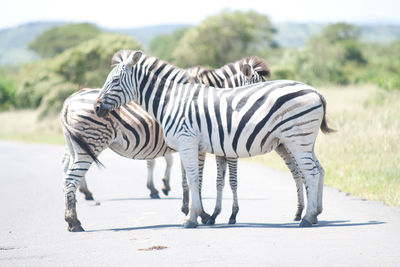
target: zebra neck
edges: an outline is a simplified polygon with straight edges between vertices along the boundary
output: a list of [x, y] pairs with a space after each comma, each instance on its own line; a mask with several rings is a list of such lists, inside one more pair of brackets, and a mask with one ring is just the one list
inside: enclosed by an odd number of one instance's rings
[[133, 78], [135, 80], [137, 92], [137, 103], [154, 118], [157, 122], [161, 123], [165, 115], [166, 109], [171, 92], [176, 89], [175, 81], [186, 81], [186, 76], [184, 76], [185, 72], [178, 68], [172, 69], [172, 73], [163, 74], [160, 68], [156, 71], [152, 71], [152, 65], [139, 69]]
[[177, 93], [175, 84], [185, 84], [191, 82], [191, 76], [187, 71], [154, 57], [148, 56], [140, 63], [139, 63], [135, 73], [133, 73], [133, 78], [138, 86], [136, 86], [137, 92], [137, 102], [151, 115], [160, 123], [165, 116], [166, 108], [169, 104], [170, 95]]

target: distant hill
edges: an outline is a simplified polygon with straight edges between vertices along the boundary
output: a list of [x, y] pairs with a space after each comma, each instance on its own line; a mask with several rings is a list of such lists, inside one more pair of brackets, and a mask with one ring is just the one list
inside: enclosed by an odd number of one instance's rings
[[108, 31], [117, 32], [129, 35], [135, 38], [139, 41], [145, 46], [149, 44], [153, 37], [157, 35], [164, 34], [168, 34], [174, 31], [184, 27], [189, 27], [192, 25], [176, 24], [167, 24], [163, 25], [158, 25], [141, 27], [128, 29], [112, 29]]
[[[22, 25], [17, 27], [0, 30], [0, 65], [17, 65], [33, 61], [39, 57], [28, 49], [28, 44], [36, 38], [42, 32], [52, 27], [61, 25], [67, 22], [36, 22]], [[277, 23], [275, 26], [277, 30], [275, 37], [276, 41], [283, 47], [299, 47], [305, 44], [308, 39], [315, 34], [319, 34], [326, 24], [318, 23]], [[158, 25], [124, 29], [104, 29], [105, 31], [123, 33], [134, 37], [146, 47], [154, 36], [161, 34], [168, 34], [182, 27], [189, 27], [192, 25], [176, 24], [165, 24], [163, 25]], [[359, 25], [362, 29], [362, 40], [368, 42], [374, 42], [387, 43], [396, 40], [400, 40], [400, 25], [385, 25]]]
[[[277, 30], [277, 34], [275, 35], [275, 39], [281, 46], [286, 47], [300, 47], [306, 43], [311, 36], [319, 34], [325, 26], [329, 24], [315, 23], [280, 23], [275, 25]], [[362, 28], [361, 41], [365, 42], [388, 43], [400, 39], [400, 25], [357, 25]]]
[[37, 35], [50, 28], [56, 26], [63, 24], [62, 22], [36, 22], [22, 25], [17, 27], [0, 30], [0, 65], [4, 65], [8, 64], [17, 65], [32, 61], [38, 58], [38, 56], [27, 48], [27, 45], [36, 38]]
[[274, 37], [277, 42], [278, 42], [280, 46], [287, 47], [300, 47], [305, 44], [306, 41], [312, 36], [320, 33], [326, 24], [309, 23], [279, 23], [274, 25], [277, 30], [277, 32]]

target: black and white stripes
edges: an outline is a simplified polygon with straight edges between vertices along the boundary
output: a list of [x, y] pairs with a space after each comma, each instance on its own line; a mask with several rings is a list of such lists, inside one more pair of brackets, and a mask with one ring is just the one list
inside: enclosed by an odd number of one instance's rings
[[[105, 117], [99, 117], [93, 112], [99, 91], [94, 89], [84, 89], [70, 97], [65, 101], [62, 113], [62, 123], [68, 147], [64, 162], [65, 176], [65, 191], [68, 196], [67, 202], [74, 201], [76, 188], [80, 183], [80, 191], [84, 192], [87, 199], [92, 199], [91, 193], [87, 188], [84, 176], [93, 161], [97, 161], [97, 156], [106, 148], [110, 148], [117, 153], [128, 158], [139, 159], [148, 159], [165, 155], [167, 166], [163, 180], [164, 184], [163, 192], [168, 195], [169, 187], [170, 167], [173, 159], [167, 154], [173, 152], [165, 144], [160, 126], [151, 116], [135, 103], [131, 102], [111, 112]], [[177, 79], [180, 83], [193, 82], [203, 82], [206, 76], [201, 68], [196, 67], [196, 73], [191, 70], [182, 70], [155, 58], [150, 58], [149, 62], [153, 65], [148, 70], [156, 73], [167, 80]], [[253, 81], [259, 81], [263, 79], [260, 73], [270, 73], [263, 60], [251, 57], [225, 66], [217, 70], [233, 67], [239, 72], [232, 75], [232, 81], [240, 82], [244, 84]], [[147, 165], [149, 170], [148, 175], [147, 185], [151, 192], [151, 197], [158, 197], [158, 193], [153, 184], [153, 174], [154, 162], [149, 160]], [[236, 173], [237, 163], [233, 159], [229, 161], [230, 169], [234, 169], [231, 173], [230, 182], [236, 191]], [[69, 229], [73, 231], [82, 229], [77, 218], [73, 219], [69, 218]], [[225, 84], [227, 79], [231, 79], [231, 77], [219, 77], [215, 75], [219, 82]], [[148, 102], [152, 95], [142, 94], [142, 101]], [[154, 86], [151, 80], [142, 83], [142, 86]], [[188, 200], [185, 196], [182, 209], [187, 209]], [[122, 96], [118, 101], [126, 101], [126, 97]], [[122, 51], [117, 57], [125, 54], [129, 51]], [[237, 206], [237, 197], [234, 197], [235, 202], [233, 206]], [[110, 84], [114, 84], [117, 80], [111, 80]], [[76, 211], [68, 212], [76, 216]], [[209, 76], [212, 70], [207, 70]], [[74, 207], [71, 203], [66, 206]], [[144, 75], [137, 78], [143, 79]], [[217, 189], [222, 192], [222, 187]]]
[[[125, 57], [115, 61], [117, 64], [109, 75], [102, 90], [97, 107], [97, 112], [100, 116], [132, 100], [138, 103], [158, 121], [162, 127], [166, 142], [172, 149], [179, 151], [188, 178], [192, 204], [185, 222], [185, 227], [196, 227], [197, 217], [202, 212], [198, 184], [198, 155], [199, 151], [226, 157], [246, 157], [266, 153], [282, 145], [293, 166], [304, 180], [308, 194], [307, 211], [300, 225], [309, 226], [316, 221], [316, 217], [322, 210], [322, 190], [324, 173], [314, 153], [314, 144], [320, 127], [325, 131], [329, 131], [325, 119], [325, 101], [315, 89], [303, 83], [292, 81], [274, 81], [230, 89], [217, 89], [203, 85], [184, 84], [168, 81], [151, 70], [153, 63], [150, 57], [144, 55], [139, 51], [134, 51]], [[161, 74], [163, 69], [157, 69]]]

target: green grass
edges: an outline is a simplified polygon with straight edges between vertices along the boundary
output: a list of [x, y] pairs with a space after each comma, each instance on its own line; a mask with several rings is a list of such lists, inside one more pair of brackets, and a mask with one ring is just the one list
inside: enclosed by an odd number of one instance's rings
[[[337, 188], [343, 191], [362, 198], [381, 201], [389, 205], [400, 206], [400, 110], [398, 106], [400, 102], [400, 92], [386, 92], [373, 86], [350, 86], [344, 87], [320, 88], [328, 103], [328, 124], [339, 131], [330, 135], [319, 134], [316, 145], [316, 153], [326, 172], [325, 183], [330, 186]], [[9, 111], [0, 113], [0, 139], [43, 143], [64, 144], [63, 137], [58, 116], [41, 121], [37, 121], [37, 111], [26, 110], [24, 111]], [[266, 155], [255, 157], [248, 160], [260, 162], [274, 168], [288, 171], [277, 153], [273, 152]]]
[[[365, 199], [382, 201], [389, 205], [400, 206], [400, 110], [398, 106], [400, 102], [400, 92], [386, 92], [373, 86], [360, 87], [351, 86], [347, 87], [319, 89], [328, 101], [328, 124], [339, 131], [330, 135], [319, 134], [316, 144], [316, 153], [326, 172], [325, 183], [340, 190]], [[283, 162], [275, 152], [251, 159], [281, 170], [288, 170]]]

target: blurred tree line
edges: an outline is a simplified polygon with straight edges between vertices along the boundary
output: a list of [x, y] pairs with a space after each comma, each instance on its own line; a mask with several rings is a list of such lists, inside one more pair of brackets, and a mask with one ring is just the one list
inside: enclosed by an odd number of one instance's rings
[[[250, 55], [256, 55], [264, 58], [272, 71], [272, 79], [287, 79], [298, 80], [316, 86], [331, 84], [343, 85], [351, 83], [374, 83], [387, 90], [400, 89], [400, 41], [388, 45], [360, 43], [360, 27], [343, 23], [332, 24], [325, 27], [321, 34], [314, 36], [301, 48], [282, 48], [274, 39], [275, 29], [269, 18], [254, 11], [225, 11], [209, 17], [194, 27], [180, 29], [169, 34], [156, 36], [144, 51], [183, 68], [198, 65], [215, 68]], [[83, 23], [81, 24], [70, 24], [49, 29], [37, 37], [29, 46], [33, 50], [41, 56], [42, 60], [22, 66], [19, 70], [12, 73], [4, 69], [0, 69], [0, 110], [12, 108], [39, 108], [42, 116], [58, 113], [65, 98], [82, 87], [101, 87], [110, 71], [111, 56], [120, 49], [143, 49], [142, 45], [136, 40], [128, 36], [108, 33], [102, 31], [92, 24]]]

